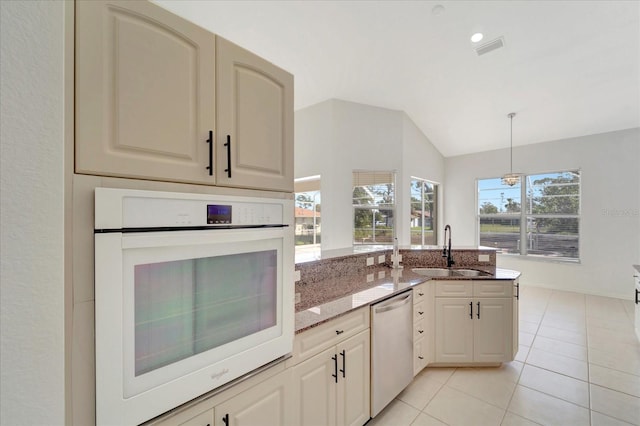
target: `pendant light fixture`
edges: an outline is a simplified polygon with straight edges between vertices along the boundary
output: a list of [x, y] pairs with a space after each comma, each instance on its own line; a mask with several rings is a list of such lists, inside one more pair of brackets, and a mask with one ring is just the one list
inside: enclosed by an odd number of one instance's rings
[[502, 176], [502, 184], [510, 186], [514, 186], [520, 182], [521, 174], [513, 173], [513, 117], [517, 114], [512, 112], [507, 115], [510, 119], [511, 124], [510, 147], [510, 173], [506, 174]]

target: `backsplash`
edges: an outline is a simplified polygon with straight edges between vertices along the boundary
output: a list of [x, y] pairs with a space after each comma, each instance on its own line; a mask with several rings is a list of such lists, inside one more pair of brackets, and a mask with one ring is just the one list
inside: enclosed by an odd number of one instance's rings
[[[391, 259], [392, 249], [362, 253], [297, 264], [295, 269], [300, 271], [300, 280], [295, 283], [295, 292], [300, 294], [301, 303], [296, 305], [297, 311], [311, 307], [321, 300], [332, 300], [351, 293], [359, 287], [366, 288], [371, 286], [371, 282], [363, 282], [363, 275], [369, 275], [375, 280], [390, 276], [392, 263]], [[463, 268], [495, 268], [496, 262], [496, 251], [491, 249], [453, 249], [452, 254], [455, 262], [454, 267]], [[405, 268], [426, 267], [446, 267], [446, 262], [442, 255], [442, 249], [400, 249], [399, 252], [402, 257], [401, 263]], [[367, 266], [368, 257], [373, 261], [371, 265]], [[479, 256], [483, 256], [487, 261], [479, 261]], [[384, 261], [379, 264], [380, 256], [384, 256]]]

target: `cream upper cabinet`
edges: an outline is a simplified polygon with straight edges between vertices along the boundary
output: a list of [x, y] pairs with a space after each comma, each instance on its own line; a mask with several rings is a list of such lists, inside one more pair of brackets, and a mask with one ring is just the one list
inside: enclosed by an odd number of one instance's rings
[[214, 184], [214, 177], [207, 172], [209, 147], [206, 142], [210, 131], [215, 130], [215, 35], [151, 3], [142, 1], [78, 1], [76, 5], [76, 72], [75, 77], [76, 113], [76, 173], [81, 173], [169, 181]]
[[217, 41], [217, 108], [218, 128], [216, 134], [217, 184], [223, 186], [272, 189], [280, 191], [293, 192], [293, 76], [265, 60], [238, 46], [218, 36]]
[[148, 1], [95, 0], [76, 2], [75, 173], [293, 192], [293, 79], [292, 75], [249, 52]]

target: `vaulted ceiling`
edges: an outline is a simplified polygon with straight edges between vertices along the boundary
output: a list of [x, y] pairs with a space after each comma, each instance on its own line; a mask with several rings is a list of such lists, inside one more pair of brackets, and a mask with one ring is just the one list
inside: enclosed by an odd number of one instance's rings
[[[640, 126], [640, 0], [509, 1], [195, 1], [155, 0], [161, 6], [246, 48], [287, 70], [295, 75], [295, 108], [299, 109], [333, 98], [405, 111], [445, 157], [500, 148], [509, 147], [509, 112], [517, 112], [512, 125], [514, 146], [618, 130]], [[479, 56], [474, 48], [503, 36], [504, 47]], [[470, 35], [481, 31], [485, 38], [477, 44], [470, 42]]]

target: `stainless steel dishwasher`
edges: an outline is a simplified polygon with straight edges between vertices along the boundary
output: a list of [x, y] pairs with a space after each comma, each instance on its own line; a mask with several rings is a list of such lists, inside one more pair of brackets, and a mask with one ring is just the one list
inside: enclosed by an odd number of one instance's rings
[[371, 387], [371, 414], [373, 418], [404, 389], [413, 380], [413, 316], [412, 289], [385, 300], [371, 306], [372, 329], [371, 360], [372, 364]]

